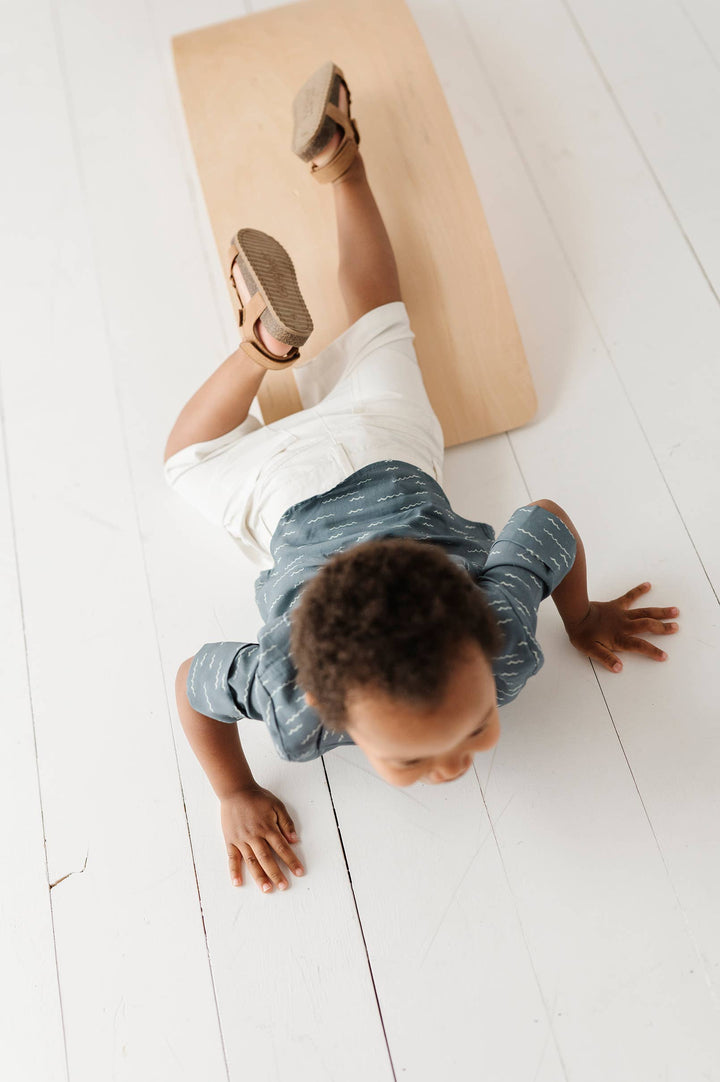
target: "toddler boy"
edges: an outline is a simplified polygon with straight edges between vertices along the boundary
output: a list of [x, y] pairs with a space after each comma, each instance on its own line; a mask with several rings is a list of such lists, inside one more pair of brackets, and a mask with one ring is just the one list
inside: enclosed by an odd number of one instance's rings
[[297, 874], [304, 872], [292, 848], [298, 834], [282, 800], [256, 783], [243, 753], [236, 723], [241, 717], [264, 721], [281, 758], [306, 762], [338, 746], [357, 743], [379, 775], [394, 786], [451, 781], [468, 771], [474, 753], [494, 747], [499, 735], [498, 708], [513, 700], [544, 660], [535, 635], [539, 602], [552, 594], [573, 646], [613, 671], [621, 669], [615, 650], [635, 650], [662, 661], [666, 654], [637, 636], [639, 632], [672, 633], [678, 625], [664, 623], [677, 609], [629, 609], [651, 586], [646, 582], [611, 602], [589, 602], [583, 544], [567, 513], [549, 499], [518, 507], [497, 537], [491, 526], [457, 516], [442, 489], [443, 433], [425, 392], [390, 241], [368, 183], [346, 82], [340, 69], [330, 61], [310, 77], [295, 99], [294, 152], [311, 164], [313, 178], [332, 187], [338, 228], [340, 282], [350, 325], [332, 344], [294, 372], [304, 410], [265, 427], [247, 413], [267, 369], [295, 363], [312, 327], [289, 257], [276, 240], [254, 229], [239, 229], [231, 245], [229, 271], [236, 293], [243, 341], [187, 403], [170, 434], [164, 456], [167, 482], [209, 519], [223, 526], [260, 570], [254, 592], [263, 623], [257, 643], [207, 642], [178, 669], [176, 689], [179, 716], [191, 745], [221, 802], [221, 820], [233, 882], [241, 884], [243, 859], [260, 889], [287, 888], [277, 857]]

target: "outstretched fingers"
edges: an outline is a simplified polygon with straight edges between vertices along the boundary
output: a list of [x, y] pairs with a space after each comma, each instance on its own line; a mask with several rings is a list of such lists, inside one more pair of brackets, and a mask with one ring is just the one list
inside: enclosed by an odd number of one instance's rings
[[234, 885], [242, 886], [242, 856], [238, 849], [234, 845], [229, 843], [227, 849], [229, 864], [230, 878]]
[[660, 620], [641, 617], [635, 619], [633, 625], [633, 631], [640, 632], [645, 632], [655, 634], [671, 634], [678, 631], [678, 623], [665, 623]]
[[639, 652], [658, 661], [662, 661], [666, 660], [668, 656], [666, 653], [645, 640], [632, 636], [628, 636], [623, 640], [620, 648], [628, 651]]
[[615, 654], [601, 643], [596, 640], [591, 657], [601, 662], [608, 670], [618, 672], [622, 670], [622, 664]]
[[[679, 612], [677, 607], [655, 607], [651, 608], [634, 609], [627, 612], [627, 616], [634, 619], [637, 618], [666, 619], [678, 616]], [[650, 583], [646, 582], [633, 588], [617, 599], [620, 602], [626, 607], [652, 588]]]
[[651, 588], [651, 583], [645, 582], [627, 591], [627, 592], [617, 599], [619, 601], [626, 605], [630, 605], [638, 598], [649, 591]]

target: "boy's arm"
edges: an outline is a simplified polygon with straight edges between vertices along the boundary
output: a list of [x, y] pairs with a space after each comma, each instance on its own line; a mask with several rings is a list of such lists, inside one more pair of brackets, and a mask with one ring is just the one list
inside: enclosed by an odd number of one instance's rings
[[186, 690], [188, 672], [194, 658], [189, 658], [179, 667], [176, 679], [176, 697], [179, 716], [188, 740], [221, 803], [221, 821], [229, 862], [230, 879], [238, 886], [242, 885], [242, 870], [243, 860], [248, 864], [251, 875], [261, 890], [270, 892], [275, 884], [281, 890], [287, 888], [287, 880], [276, 860], [279, 855], [297, 876], [305, 873], [290, 845], [298, 840], [293, 821], [282, 801], [271, 792], [259, 786], [252, 774], [242, 749], [237, 725], [211, 718], [196, 711], [188, 701]]
[[678, 608], [647, 608], [630, 610], [629, 606], [652, 587], [650, 583], [640, 584], [621, 596], [609, 602], [592, 602], [588, 600], [585, 551], [578, 532], [566, 512], [551, 500], [533, 501], [561, 519], [576, 539], [577, 551], [573, 566], [551, 595], [557, 607], [571, 642], [582, 654], [600, 661], [609, 671], [621, 672], [622, 664], [613, 651], [622, 650], [639, 652], [659, 661], [667, 660], [667, 654], [638, 636], [639, 632], [662, 634], [675, 633], [678, 629], [677, 623], [662, 623], [664, 619], [678, 615]]
[[582, 541], [574, 525], [564, 510], [551, 500], [535, 500], [532, 505], [537, 505], [554, 514], [563, 521], [575, 538], [577, 546], [576, 556], [572, 567], [551, 595], [566, 628], [581, 621], [589, 613], [590, 605], [587, 589], [587, 574], [585, 552]]
[[189, 703], [186, 692], [187, 677], [193, 658], [188, 658], [178, 669], [175, 688], [178, 713], [189, 743], [207, 776], [217, 796], [222, 800], [235, 792], [257, 784], [253, 776], [242, 749], [237, 725], [211, 718], [196, 711]]

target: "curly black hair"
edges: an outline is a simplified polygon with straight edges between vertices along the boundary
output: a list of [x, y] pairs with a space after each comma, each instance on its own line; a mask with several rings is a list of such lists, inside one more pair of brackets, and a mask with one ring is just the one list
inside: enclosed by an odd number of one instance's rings
[[347, 696], [354, 688], [380, 690], [393, 697], [433, 711], [442, 701], [460, 649], [470, 640], [478, 644], [489, 660], [499, 654], [503, 645], [503, 634], [482, 590], [464, 569], [454, 563], [440, 545], [409, 538], [387, 537], [356, 545], [332, 556], [304, 586], [291, 613], [291, 652], [300, 686], [317, 700], [316, 710], [327, 727], [340, 732], [348, 728]]

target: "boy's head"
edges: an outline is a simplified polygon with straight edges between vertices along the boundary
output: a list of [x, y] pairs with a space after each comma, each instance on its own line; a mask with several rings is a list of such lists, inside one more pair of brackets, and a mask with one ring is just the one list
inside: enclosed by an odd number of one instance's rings
[[450, 560], [441, 546], [412, 539], [392, 537], [357, 545], [330, 558], [304, 588], [291, 616], [291, 650], [299, 684], [327, 728], [348, 732], [381, 776], [393, 786], [407, 786], [420, 779], [433, 783], [453, 780], [469, 768], [473, 752], [493, 747], [499, 736], [499, 722], [491, 661], [502, 649], [502, 634], [484, 596], [465, 571]]

